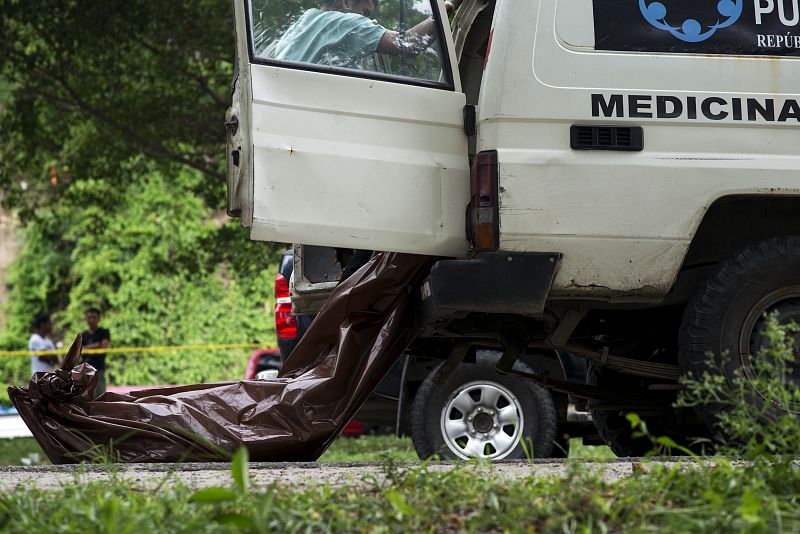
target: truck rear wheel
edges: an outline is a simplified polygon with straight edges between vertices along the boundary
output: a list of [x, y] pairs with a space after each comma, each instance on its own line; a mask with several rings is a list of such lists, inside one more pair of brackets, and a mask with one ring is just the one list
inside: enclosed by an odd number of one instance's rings
[[[592, 403], [589, 404], [592, 419], [602, 439], [618, 457], [641, 457], [651, 452], [656, 447], [649, 437], [636, 435], [627, 418], [628, 413], [636, 412], [636, 410], [602, 410], [592, 409]], [[698, 454], [708, 453], [710, 449], [706, 428], [690, 410], [674, 410], [668, 414], [649, 415], [637, 413], [647, 426], [648, 431], [652, 437], [667, 436], [680, 445]], [[604, 370], [593, 364], [589, 364], [587, 383], [617, 390], [629, 390], [631, 378], [608, 370]], [[677, 449], [668, 451], [670, 455], [685, 455], [683, 451]], [[670, 410], [670, 403], [665, 403], [665, 409]]]
[[536, 457], [550, 457], [556, 436], [557, 421], [554, 403], [549, 393], [543, 388], [531, 382], [498, 373], [495, 369], [496, 359], [479, 352], [476, 364], [460, 364], [443, 385], [432, 382], [438, 367], [431, 372], [419, 387], [410, 411], [410, 432], [418, 457], [424, 459], [436, 454], [444, 458], [521, 459], [529, 455]]
[[[792, 236], [769, 239], [753, 244], [720, 265], [716, 272], [703, 284], [688, 305], [684, 314], [680, 337], [679, 361], [684, 373], [691, 372], [696, 376], [704, 372], [723, 375], [729, 385], [742, 370], [748, 381], [758, 377], [758, 352], [766, 343], [763, 333], [765, 314], [775, 312], [781, 325], [794, 321], [800, 324], [800, 237]], [[718, 426], [718, 416], [724, 408], [721, 404], [707, 404], [697, 407], [698, 413], [717, 437], [724, 437], [724, 431]], [[788, 413], [800, 414], [800, 407], [774, 405], [763, 409], [762, 422], [767, 423]], [[800, 373], [796, 370], [786, 379], [790, 387], [797, 387], [800, 382]], [[752, 402], [762, 405], [764, 400], [755, 385], [749, 395]]]
[[[652, 444], [648, 439], [641, 437], [634, 437], [630, 422], [626, 419], [626, 413], [618, 410], [613, 411], [592, 409], [592, 403], [589, 404], [592, 419], [602, 439], [617, 457], [636, 457], [643, 456], [652, 449]], [[606, 387], [625, 387], [616, 373], [605, 372], [597, 366], [590, 364], [587, 376], [587, 384]]]

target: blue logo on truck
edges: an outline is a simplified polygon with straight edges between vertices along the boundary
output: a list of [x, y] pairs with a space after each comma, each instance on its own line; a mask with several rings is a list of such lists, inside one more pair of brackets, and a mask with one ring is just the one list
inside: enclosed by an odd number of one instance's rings
[[719, 30], [734, 25], [740, 18], [743, 11], [744, 0], [720, 0], [716, 7], [720, 17], [715, 24], [704, 26], [697, 20], [691, 17], [685, 20], [678, 26], [674, 26], [667, 21], [668, 14], [666, 6], [661, 2], [656, 1], [648, 3], [648, 0], [639, 0], [639, 7], [643, 16], [652, 26], [670, 33], [682, 41], [690, 43], [697, 43], [705, 41], [715, 34]]

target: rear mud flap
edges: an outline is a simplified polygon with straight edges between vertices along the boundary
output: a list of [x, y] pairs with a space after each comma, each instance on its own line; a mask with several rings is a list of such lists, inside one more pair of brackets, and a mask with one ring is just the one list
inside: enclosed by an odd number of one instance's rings
[[468, 313], [508, 314], [535, 317], [542, 314], [561, 256], [556, 253], [488, 252], [478, 254], [475, 258], [467, 260], [442, 260], [435, 263], [421, 290], [423, 322], [427, 324], [444, 321]]

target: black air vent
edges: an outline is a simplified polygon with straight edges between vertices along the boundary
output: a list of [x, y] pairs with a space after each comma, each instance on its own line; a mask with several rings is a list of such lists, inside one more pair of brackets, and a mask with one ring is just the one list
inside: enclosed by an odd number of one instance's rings
[[631, 147], [631, 131], [627, 128], [617, 128], [615, 132], [616, 136], [616, 142], [618, 146], [625, 147]]
[[592, 146], [594, 143], [594, 139], [591, 127], [583, 127], [577, 128], [573, 127], [574, 132], [572, 133], [577, 137], [576, 143], [573, 143], [573, 149], [575, 144], [582, 146]]
[[579, 125], [572, 125], [571, 130], [571, 148], [578, 150], [605, 150], [638, 151], [643, 150], [643, 129], [639, 127], [626, 127]]

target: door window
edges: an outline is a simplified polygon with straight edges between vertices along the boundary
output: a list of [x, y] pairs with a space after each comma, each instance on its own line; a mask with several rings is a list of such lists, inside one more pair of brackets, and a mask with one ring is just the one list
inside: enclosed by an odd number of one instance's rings
[[452, 78], [447, 67], [449, 62], [442, 34], [442, 23], [436, 19], [433, 0], [250, 0], [250, 24], [251, 52], [253, 63], [279, 64], [285, 66], [371, 78], [388, 78], [409, 83], [453, 88]]

